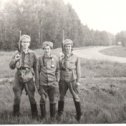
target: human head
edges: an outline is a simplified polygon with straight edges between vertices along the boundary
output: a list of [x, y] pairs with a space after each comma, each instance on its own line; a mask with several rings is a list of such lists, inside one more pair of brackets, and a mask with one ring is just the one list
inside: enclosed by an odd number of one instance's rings
[[44, 51], [44, 55], [49, 56], [50, 56], [51, 52], [51, 49], [53, 49], [53, 43], [49, 41], [45, 41], [44, 43], [43, 41], [42, 48]]
[[27, 50], [29, 48], [31, 40], [31, 37], [28, 35], [22, 35], [20, 39], [22, 48], [23, 50]]
[[72, 52], [73, 48], [73, 41], [70, 39], [65, 39], [63, 42], [63, 50], [65, 54], [70, 54]]

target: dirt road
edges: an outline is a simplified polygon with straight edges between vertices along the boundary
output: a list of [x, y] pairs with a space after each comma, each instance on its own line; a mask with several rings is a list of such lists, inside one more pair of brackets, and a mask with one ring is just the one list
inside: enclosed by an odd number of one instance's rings
[[100, 51], [104, 49], [110, 48], [113, 46], [106, 47], [100, 46], [102, 47], [93, 47], [85, 48], [73, 51], [75, 52], [73, 53], [82, 58], [91, 59], [104, 61], [108, 61], [122, 63], [126, 63], [126, 58], [113, 56], [103, 55], [105, 54], [100, 53]]

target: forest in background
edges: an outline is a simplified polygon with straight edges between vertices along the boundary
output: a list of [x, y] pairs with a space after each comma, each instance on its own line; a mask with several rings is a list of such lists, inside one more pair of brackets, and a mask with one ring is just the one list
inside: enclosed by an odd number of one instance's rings
[[112, 45], [116, 43], [116, 39], [114, 35], [106, 31], [101, 31], [90, 29], [87, 25], [83, 25], [80, 20], [77, 14], [70, 4], [65, 4], [63, 0], [23, 0], [20, 2], [17, 0], [7, 0], [9, 1], [5, 3], [4, 8], [2, 8], [0, 3], [0, 15], [1, 13], [0, 20], [0, 49], [3, 50], [15, 50], [17, 47], [17, 43], [19, 40], [19, 30], [20, 32], [21, 30], [22, 34], [27, 34], [31, 36], [32, 41], [31, 46], [32, 49], [35, 49], [40, 48], [42, 42], [46, 41], [51, 41], [54, 43], [54, 47], [56, 48], [61, 47], [61, 43], [63, 39], [63, 29], [64, 31], [64, 38], [68, 38], [73, 40], [74, 42], [74, 46], [76, 47], [89, 46], [108, 45]]

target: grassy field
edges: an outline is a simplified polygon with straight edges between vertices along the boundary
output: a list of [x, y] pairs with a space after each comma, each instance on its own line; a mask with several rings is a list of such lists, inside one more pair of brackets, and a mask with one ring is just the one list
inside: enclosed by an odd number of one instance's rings
[[126, 57], [126, 48], [121, 46], [117, 46], [107, 49], [101, 50], [100, 52], [106, 55], [114, 56], [121, 57]]
[[[79, 123], [117, 123], [122, 123], [126, 122], [126, 64], [112, 63], [108, 62], [104, 62], [92, 60], [81, 59], [82, 75], [81, 84], [79, 88], [80, 88], [80, 95], [83, 115], [81, 120]], [[37, 124], [44, 123], [48, 124], [52, 123], [65, 124], [78, 123], [77, 121], [74, 119], [75, 111], [74, 103], [73, 102], [72, 97], [69, 92], [69, 90], [66, 96], [65, 105], [64, 117], [62, 121], [58, 122], [57, 120], [51, 121], [50, 120], [48, 115], [47, 119], [42, 121], [40, 120], [35, 120], [31, 119], [30, 105], [29, 102], [28, 98], [25, 94], [25, 92], [23, 92], [21, 102], [21, 117], [19, 118], [14, 118], [12, 115], [12, 110], [13, 100], [14, 96], [12, 91], [13, 81], [11, 82], [7, 80], [0, 82], [0, 124]], [[1, 71], [0, 74], [0, 78], [9, 78], [14, 76], [14, 70], [13, 72], [9, 69], [8, 64], [11, 58], [10, 56], [14, 53], [12, 52], [0, 52], [0, 56], [2, 60], [0, 64]], [[37, 102], [39, 113], [40, 114], [39, 102], [40, 98], [36, 90], [36, 94], [35, 97]], [[36, 50], [36, 52], [39, 56], [42, 52], [40, 50]], [[53, 52], [56, 53], [60, 50], [57, 50]], [[47, 110], [48, 112], [49, 105], [47, 105]], [[57, 95], [57, 101], [58, 99], [58, 93]], [[49, 116], [49, 111], [48, 114]]]

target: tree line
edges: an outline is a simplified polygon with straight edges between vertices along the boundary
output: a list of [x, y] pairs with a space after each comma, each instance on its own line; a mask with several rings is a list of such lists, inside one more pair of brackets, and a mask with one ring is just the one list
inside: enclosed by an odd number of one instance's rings
[[31, 46], [31, 48], [40, 48], [41, 43], [46, 40], [51, 41], [54, 43], [54, 47], [56, 48], [61, 46], [61, 43], [63, 39], [63, 29], [64, 31], [64, 38], [68, 38], [73, 40], [74, 42], [74, 46], [76, 47], [100, 45], [111, 45], [115, 43], [115, 36], [105, 31], [98, 31], [90, 29], [87, 25], [83, 25], [80, 20], [77, 14], [70, 4], [65, 4], [63, 0], [23, 0], [20, 2], [17, 0], [7, 0], [9, 1], [5, 3], [4, 8], [0, 8], [0, 15], [1, 13], [0, 20], [0, 49], [9, 50], [15, 50], [17, 47], [17, 43], [19, 40], [19, 30], [20, 32], [21, 30], [22, 34], [27, 34], [31, 36], [32, 41]]

